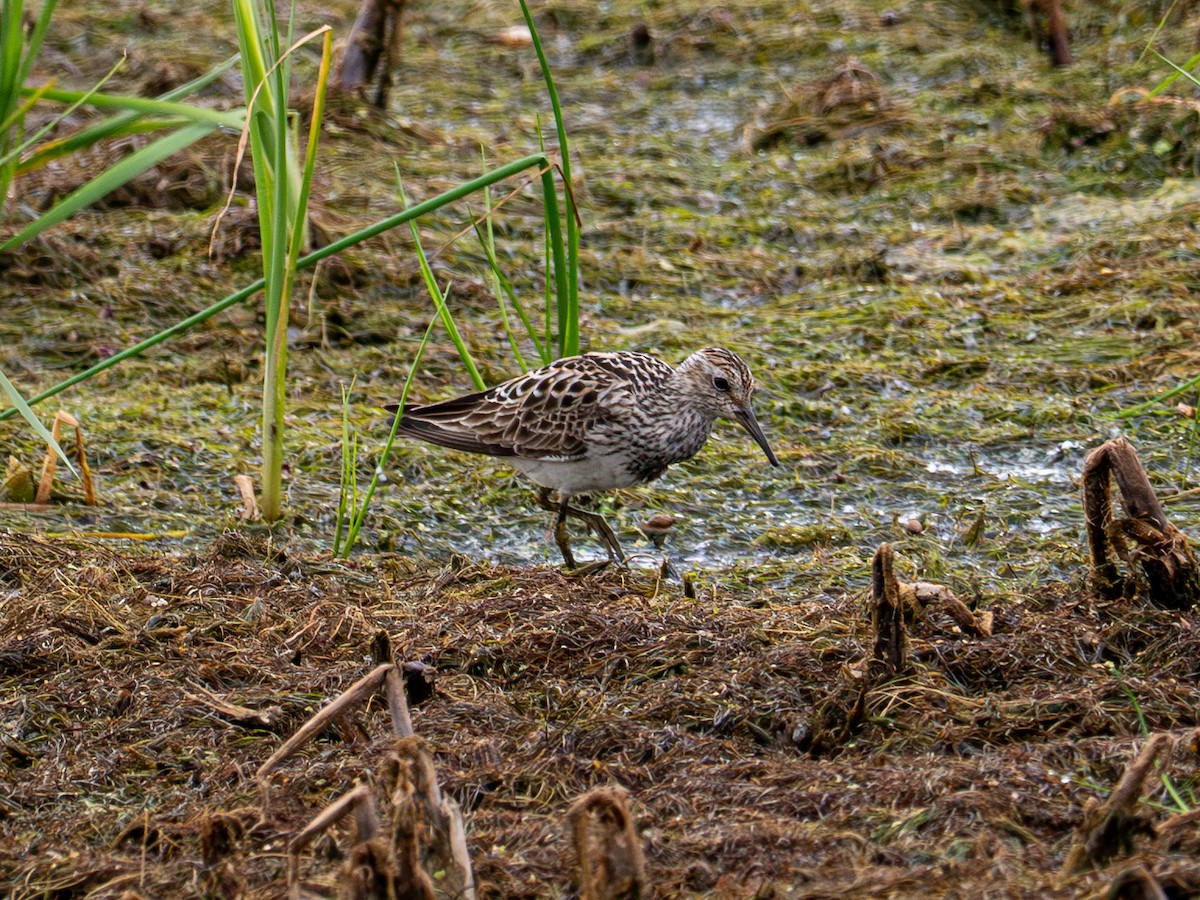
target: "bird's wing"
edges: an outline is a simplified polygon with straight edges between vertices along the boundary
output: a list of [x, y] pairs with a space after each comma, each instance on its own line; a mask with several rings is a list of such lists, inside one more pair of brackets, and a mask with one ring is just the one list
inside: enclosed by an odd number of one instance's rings
[[398, 433], [448, 447], [496, 456], [572, 460], [586, 458], [589, 432], [598, 424], [618, 417], [636, 405], [639, 392], [671, 374], [670, 366], [644, 354], [615, 354], [591, 354], [563, 359], [485, 391], [426, 406], [408, 408], [401, 421]]

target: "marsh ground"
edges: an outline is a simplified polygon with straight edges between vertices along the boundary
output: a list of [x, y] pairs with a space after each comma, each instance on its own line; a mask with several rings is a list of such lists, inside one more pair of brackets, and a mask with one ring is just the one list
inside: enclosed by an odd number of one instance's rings
[[[555, 571], [542, 516], [499, 464], [401, 445], [355, 560], [327, 561], [338, 484], [341, 389], [351, 386], [351, 417], [365, 436], [359, 475], [370, 477], [387, 424], [377, 405], [394, 397], [431, 312], [407, 235], [396, 232], [345, 254], [303, 285], [293, 318], [287, 521], [267, 545], [218, 538], [238, 522], [234, 474], [255, 474], [260, 327], [250, 304], [50, 402], [82, 419], [103, 503], [88, 509], [67, 495], [50, 510], [4, 509], [0, 666], [5, 684], [1, 874], [18, 896], [214, 891], [197, 844], [201, 818], [254, 804], [250, 773], [281, 738], [212, 716], [194, 686], [246, 706], [279, 706], [281, 734], [364, 671], [375, 631], [388, 631], [399, 654], [437, 665], [439, 693], [416, 713], [450, 791], [464, 803], [479, 874], [498, 896], [556, 896], [571, 889], [562, 814], [571, 797], [595, 783], [624, 783], [646, 838], [651, 876], [662, 894], [775, 890], [799, 896], [1086, 896], [1130, 861], [1060, 882], [1056, 875], [1086, 799], [1106, 793], [1146, 732], [1196, 726], [1195, 617], [1096, 601], [1087, 592], [1076, 481], [1085, 450], [1118, 431], [1130, 435], [1185, 532], [1199, 520], [1193, 424], [1166, 402], [1130, 419], [1115, 416], [1196, 374], [1197, 108], [1192, 88], [1145, 96], [1167, 71], [1141, 51], [1168, 4], [1110, 2], [1070, 11], [1075, 66], [1053, 71], [1017, 16], [970, 2], [671, 5], [557, 3], [538, 9], [578, 156], [588, 346], [650, 350], [674, 359], [710, 342], [742, 349], [762, 384], [760, 415], [786, 468], [780, 477], [733, 428], [655, 486], [601, 501], [632, 545], [635, 525], [656, 510], [681, 517], [667, 547], [701, 586], [695, 601], [656, 575], [657, 552], [637, 544], [643, 568], [572, 579]], [[236, 205], [208, 255], [209, 231], [229, 178], [234, 138], [215, 140], [1, 261], [0, 365], [30, 393], [180, 319], [257, 276], [256, 238]], [[325, 131], [317, 188], [318, 224], [336, 235], [397, 210], [396, 166], [411, 198], [426, 198], [499, 162], [533, 151], [545, 103], [532, 53], [492, 40], [520, 14], [492, 2], [409, 9], [398, 85], [384, 114], [339, 102]], [[42, 73], [85, 87], [129, 53], [110, 89], [160, 92], [229, 56], [235, 43], [224, 4], [79, 3], [58, 11]], [[869, 643], [862, 614], [872, 552], [894, 540], [906, 576], [941, 581], [997, 618], [995, 638], [968, 640], [936, 618], [918, 631], [916, 675], [871, 694], [864, 727], [836, 751], [813, 758], [804, 739], [824, 701], [842, 696]], [[381, 715], [371, 710], [294, 768], [274, 832], [246, 836], [232, 855], [248, 895], [271, 895], [282, 868], [278, 842], [377, 762], [385, 741]], [[514, 372], [476, 245], [454, 237], [473, 214], [463, 205], [422, 223], [472, 349], [490, 382]], [[522, 191], [497, 216], [497, 242], [518, 290], [539, 293], [541, 208]], [[1138, 837], [1133, 852], [1181, 896], [1197, 891], [1194, 831], [1173, 842]], [[87, 167], [72, 162], [20, 183], [8, 224], [80, 183]], [[415, 386], [424, 400], [468, 389], [451, 344], [438, 336]], [[1159, 45], [1176, 60], [1191, 57], [1199, 14], [1176, 4]], [[1195, 759], [1181, 745], [1168, 771], [1184, 802], [1194, 805]], [[36, 461], [34, 441], [4, 422], [5, 453]], [[241, 86], [228, 79], [211, 90], [212, 103], [238, 104]], [[134, 547], [81, 533], [159, 535]], [[639, 24], [651, 37], [652, 58], [629, 42]], [[331, 23], [344, 30], [354, 10], [338, 3]], [[301, 29], [330, 15], [301, 5]], [[334, 863], [312, 863], [310, 877], [328, 879]]]

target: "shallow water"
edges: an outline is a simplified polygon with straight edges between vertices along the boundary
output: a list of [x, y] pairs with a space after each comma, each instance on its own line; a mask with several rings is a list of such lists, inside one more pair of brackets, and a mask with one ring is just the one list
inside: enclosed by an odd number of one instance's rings
[[[1110, 93], [1089, 75], [1043, 71], [1020, 34], [988, 28], [991, 56], [962, 49], [923, 20], [892, 30], [879, 25], [884, 3], [836, 11], [762, 7], [688, 11], [618, 4], [570, 11], [579, 21], [546, 29], [575, 152], [583, 217], [584, 339], [594, 347], [648, 350], [674, 360], [707, 342], [745, 348], [762, 386], [761, 416], [788, 465], [774, 472], [723, 433], [694, 464], [675, 468], [660, 484], [601, 502], [638, 566], [658, 567], [663, 556], [635, 532], [638, 522], [660, 510], [681, 518], [665, 546], [679, 569], [758, 571], [775, 583], [807, 577], [831, 559], [822, 581], [860, 587], [875, 546], [895, 540], [920, 572], [966, 570], [981, 583], [1013, 585], [1070, 574], [1083, 560], [1077, 481], [1085, 450], [1124, 427], [1140, 440], [1166, 487], [1194, 484], [1185, 430], [1160, 417], [1118, 423], [1104, 416], [1194, 373], [1193, 232], [1197, 185], [1152, 153], [1153, 175], [1144, 175], [1145, 148], [1086, 142], [1059, 152], [1039, 137], [1052, 105], [1106, 110]], [[245, 363], [260, 352], [253, 310], [242, 310], [225, 331], [195, 332], [193, 345], [77, 390], [65, 404], [85, 416], [107, 505], [96, 510], [3, 511], [0, 524], [28, 530], [169, 533], [161, 542], [190, 548], [239, 523], [232, 474], [256, 471], [257, 375]], [[478, 173], [480, 145], [494, 163], [532, 151], [549, 121], [530, 53], [496, 49], [478, 37], [513, 11], [489, 8], [472, 34], [447, 10], [427, 10], [415, 20], [388, 122], [335, 123], [326, 139], [329, 212], [364, 222], [395, 211], [393, 155], [421, 197]], [[289, 538], [307, 549], [328, 550], [337, 498], [339, 389], [357, 378], [355, 417], [373, 454], [383, 426], [372, 410], [400, 382], [429, 310], [398, 234], [383, 248], [356, 248], [346, 281], [320, 284], [308, 313], [335, 316], [371, 337], [293, 353], [295, 417], [288, 484]], [[208, 221], [190, 212], [148, 220], [112, 209], [82, 223], [80, 242], [121, 259], [165, 230], [180, 229], [164, 260], [130, 256], [127, 270], [90, 280], [85, 304], [69, 288], [9, 341], [16, 371], [47, 369], [132, 342], [122, 332], [162, 308], [160, 327], [201, 305], [257, 274], [250, 255], [233, 272], [204, 258]], [[543, 513], [501, 464], [399, 448], [360, 544], [362, 551], [474, 555], [505, 562], [558, 562]], [[748, 152], [743, 134], [785, 98], [804, 98], [851, 55], [881, 75], [886, 111], [813, 143], [784, 141], [762, 152]], [[437, 221], [438, 271], [471, 301], [461, 318], [492, 381], [512, 373], [474, 247], [448, 243], [473, 213], [459, 209]], [[524, 297], [539, 294], [541, 209], [514, 201], [497, 222], [499, 252]], [[451, 350], [432, 349], [417, 387], [424, 399], [467, 389]], [[658, 63], [633, 66], [624, 48], [629, 27], [644, 19], [657, 37]], [[242, 372], [225, 389], [195, 387], [228, 369]], [[603, 558], [594, 538], [578, 536], [579, 559]], [[1183, 504], [1181, 521], [1195, 521], [1195, 505]]]

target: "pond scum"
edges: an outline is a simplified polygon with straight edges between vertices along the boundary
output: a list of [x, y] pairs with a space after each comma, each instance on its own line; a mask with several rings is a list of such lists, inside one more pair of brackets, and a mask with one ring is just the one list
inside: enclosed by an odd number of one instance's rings
[[[1107, 563], [1137, 576], [1142, 560], [1113, 528], [1085, 531], [1079, 488], [1085, 450], [1127, 433], [1165, 505], [1175, 551], [1197, 534], [1194, 392], [1122, 420], [1114, 416], [1195, 376], [1197, 365], [1197, 93], [1185, 82], [1148, 96], [1169, 71], [1143, 50], [1157, 24], [1163, 54], [1186, 62], [1200, 27], [1194, 3], [1111, 1], [1067, 6], [1073, 65], [1053, 70], [1017, 10], [976, 0], [639, 4], [560, 1], [533, 9], [552, 56], [580, 169], [586, 343], [682, 358], [683, 349], [714, 343], [744, 349], [762, 385], [763, 422], [791, 478], [768, 481], [741, 440], [721, 441], [661, 484], [604, 501], [626, 535], [654, 508], [679, 514], [666, 548], [699, 565], [682, 583], [643, 569], [569, 573], [543, 566], [542, 518], [502, 470], [410, 444], [399, 448], [356, 557], [331, 562], [342, 387], [351, 383], [351, 421], [368, 435], [358, 475], [371, 476], [383, 419], [432, 312], [409, 244], [397, 231], [331, 260], [301, 287], [293, 320], [287, 521], [272, 535], [238, 523], [233, 475], [255, 472], [259, 339], [253, 307], [241, 307], [50, 402], [81, 423], [101, 505], [88, 508], [67, 480], [46, 508], [0, 508], [0, 893], [17, 898], [97, 898], [448, 895], [449, 868], [407, 869], [436, 842], [430, 777], [461, 812], [476, 891], [482, 897], [1198, 897], [1200, 818], [1196, 812], [1200, 651], [1196, 611], [1150, 603], [1145, 582], [1096, 591], [1086, 542], [1115, 541]], [[233, 139], [211, 137], [32, 243], [0, 256], [0, 367], [31, 393], [175, 322], [259, 274], [254, 216], [239, 198], [207, 253], [212, 218], [228, 190]], [[391, 109], [380, 113], [342, 97], [330, 109], [316, 172], [314, 231], [333, 237], [396, 211], [395, 162], [411, 195], [422, 200], [482, 170], [537, 148], [541, 89], [529, 52], [507, 40], [517, 7], [494, 1], [409, 8]], [[89, 86], [129, 53], [107, 90], [160, 94], [228, 57], [233, 43], [224, 3], [63, 5], [34, 74]], [[478, 211], [458, 208], [421, 223], [467, 340], [489, 383], [514, 373], [476, 243], [450, 241]], [[539, 289], [541, 207], [521, 192], [496, 217], [497, 249], [522, 293]], [[938, 602], [904, 620], [879, 612], [891, 570], [951, 588], [967, 611]], [[44, 208], [129, 144], [16, 181], [21, 205]], [[413, 398], [433, 400], [468, 388], [450, 343], [439, 333], [422, 363]], [[18, 476], [43, 450], [7, 420], [0, 434]], [[370, 672], [391, 683], [313, 720]], [[215, 105], [237, 105], [242, 87], [227, 77], [214, 84]], [[299, 5], [298, 32], [325, 24], [326, 6]], [[408, 714], [387, 673], [407, 663]], [[483, 560], [489, 536], [532, 535]], [[262, 768], [308, 722], [311, 739]], [[339, 35], [355, 14], [348, 2], [335, 11]], [[153, 537], [136, 545], [85, 533]]]

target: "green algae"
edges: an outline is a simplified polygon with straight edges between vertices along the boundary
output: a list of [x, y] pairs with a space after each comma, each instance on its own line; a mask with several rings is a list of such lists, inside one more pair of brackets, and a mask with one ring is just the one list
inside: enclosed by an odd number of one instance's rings
[[[1161, 102], [1142, 102], [1160, 74], [1140, 56], [1144, 22], [1117, 3], [1113, 20], [1079, 11], [1075, 67], [1054, 72], [1014, 21], [948, 2], [885, 26], [888, 4], [863, 1], [842, 9], [762, 4], [713, 16], [699, 9], [557, 4], [541, 16], [575, 148], [583, 234], [583, 336], [587, 347], [643, 349], [677, 360], [697, 346], [719, 342], [743, 351], [760, 381], [760, 417], [790, 472], [772, 472], [732, 429], [657, 485], [603, 501], [627, 535], [651, 506], [686, 516], [667, 550], [716, 565], [757, 564], [776, 572], [770, 535], [829, 534], [858, 548], [851, 560], [822, 557], [831, 580], [859, 578], [873, 545], [889, 536], [894, 516], [930, 516], [934, 536], [947, 542], [980, 495], [999, 523], [988, 552], [1024, 579], [1061, 569], [1057, 540], [1078, 530], [1080, 514], [1063, 490], [1082, 460], [1077, 450], [1039, 468], [1065, 441], [1090, 446], [1116, 428], [1111, 414], [1173, 386], [1194, 371], [1196, 328], [1192, 95], [1180, 84]], [[238, 522], [233, 476], [256, 471], [260, 335], [254, 306], [243, 307], [74, 391], [61, 404], [83, 418], [104, 507], [3, 513], [16, 528], [84, 528], [109, 519], [149, 531], [186, 531], [198, 541]], [[29, 392], [142, 338], [253, 278], [255, 241], [235, 219], [218, 234], [219, 257], [206, 256], [214, 193], [206, 188], [181, 208], [148, 210], [137, 200], [84, 214], [4, 263], [1, 365]], [[393, 107], [378, 113], [341, 100], [330, 113], [318, 168], [317, 223], [333, 236], [396, 211], [394, 164], [417, 201], [480, 173], [479, 146], [493, 164], [535, 150], [543, 99], [530, 54], [488, 40], [515, 19], [507, 4], [480, 4], [468, 33], [448, 10], [413, 10]], [[407, 236], [393, 232], [330, 261], [300, 287], [293, 321], [287, 532], [309, 546], [328, 547], [336, 505], [340, 389], [356, 378], [351, 419], [365, 436], [359, 478], [369, 479], [388, 423], [377, 405], [392, 400], [431, 311]], [[543, 518], [502, 464], [404, 443], [393, 456], [364, 549], [549, 561]], [[71, 58], [81, 81], [112, 64], [102, 33], [143, 50], [119, 77], [122, 89], [183, 76], [227, 56], [230, 35], [219, 3], [178, 13], [147, 7], [148, 30], [85, 2], [60, 16], [45, 66]], [[486, 261], [470, 238], [450, 242], [479, 210], [462, 206], [428, 217], [421, 230], [473, 354], [492, 383], [514, 373], [486, 279]], [[541, 213], [532, 190], [520, 190], [496, 213], [497, 252], [523, 297], [539, 290]], [[1193, 487], [1189, 427], [1163, 410], [1122, 423], [1167, 483]], [[446, 339], [434, 336], [413, 399], [437, 399], [470, 388]], [[4, 425], [4, 448], [32, 464], [41, 451], [13, 426]], [[627, 34], [642, 23], [654, 38], [654, 62], [627, 53]], [[227, 179], [226, 147], [211, 146], [204, 171]], [[832, 102], [843, 83], [869, 85], [865, 100]], [[58, 189], [50, 178], [21, 188], [32, 201]], [[1165, 34], [1167, 53], [1185, 47], [1186, 22]], [[1034, 521], [1042, 507], [1056, 509], [1050, 534]], [[985, 474], [1032, 467], [1042, 473], [1024, 478]], [[321, 14], [301, 6], [300, 26], [320, 24]], [[237, 98], [236, 85], [219, 84], [217, 97]], [[75, 64], [81, 40], [92, 52]]]

